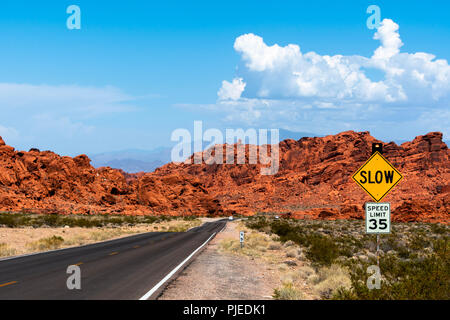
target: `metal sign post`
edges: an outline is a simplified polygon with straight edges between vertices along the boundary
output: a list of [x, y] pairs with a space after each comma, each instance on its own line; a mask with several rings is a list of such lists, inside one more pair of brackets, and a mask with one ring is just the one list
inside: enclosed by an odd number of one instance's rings
[[365, 210], [366, 232], [368, 234], [376, 234], [376, 244], [377, 242], [376, 250], [377, 264], [379, 267], [379, 256], [380, 238], [380, 234], [389, 234], [391, 229], [390, 203], [365, 203]]
[[377, 263], [378, 268], [379, 266], [379, 251], [380, 235], [378, 234], [376, 235], [377, 239], [377, 247], [376, 251]]
[[372, 155], [358, 170], [352, 177], [355, 182], [372, 197], [375, 203], [365, 203], [366, 227], [366, 234], [377, 234], [377, 263], [379, 266], [379, 256], [380, 234], [389, 234], [391, 229], [390, 207], [390, 203], [379, 203], [383, 198], [401, 181], [403, 177], [399, 171], [382, 155], [384, 146], [380, 143], [372, 143]]

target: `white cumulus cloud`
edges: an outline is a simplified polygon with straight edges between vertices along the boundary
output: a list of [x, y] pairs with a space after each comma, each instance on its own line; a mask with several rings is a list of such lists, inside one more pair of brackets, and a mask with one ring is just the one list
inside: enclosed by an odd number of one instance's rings
[[381, 46], [374, 51], [373, 59], [380, 60], [386, 60], [396, 55], [400, 52], [400, 49], [403, 44], [401, 40], [398, 32], [399, 28], [398, 24], [389, 19], [385, 19], [381, 25], [377, 30], [374, 36], [374, 40], [380, 40]]
[[[225, 103], [231, 107], [226, 109], [230, 114], [225, 118], [236, 119], [241, 115], [241, 119], [247, 119], [249, 115], [255, 115], [252, 120], [265, 121], [277, 121], [291, 127], [294, 120], [297, 125], [304, 123], [302, 129], [313, 124], [330, 123], [330, 119], [338, 122], [335, 126], [336, 131], [350, 127], [365, 129], [364, 121], [367, 117], [379, 120], [388, 115], [398, 120], [396, 129], [401, 128], [402, 119], [410, 132], [412, 120], [428, 119], [425, 113], [442, 114], [435, 110], [448, 110], [450, 105], [450, 67], [446, 59], [437, 59], [433, 54], [421, 52], [411, 53], [401, 52], [402, 42], [399, 31], [399, 25], [389, 19], [384, 19], [374, 34], [373, 39], [379, 41], [379, 46], [374, 51], [371, 57], [356, 55], [321, 55], [314, 52], [302, 52], [301, 47], [295, 44], [283, 46], [266, 44], [263, 38], [252, 33], [241, 35], [235, 40], [234, 48], [241, 56], [244, 66], [238, 70], [238, 76], [231, 83], [224, 80], [218, 94], [217, 109], [223, 111]], [[371, 69], [383, 75], [380, 80], [372, 80]], [[223, 102], [232, 99], [233, 103]]]
[[244, 80], [241, 78], [235, 78], [231, 83], [225, 80], [222, 82], [222, 86], [218, 92], [218, 96], [220, 100], [238, 100], [241, 96], [242, 93], [245, 89], [246, 83], [242, 81]]

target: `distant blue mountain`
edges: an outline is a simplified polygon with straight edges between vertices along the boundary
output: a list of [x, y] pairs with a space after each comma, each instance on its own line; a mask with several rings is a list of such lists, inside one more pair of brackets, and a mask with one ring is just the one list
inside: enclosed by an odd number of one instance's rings
[[121, 160], [115, 159], [107, 162], [96, 166], [97, 167], [107, 166], [112, 168], [121, 169], [128, 173], [147, 172], [153, 172], [157, 168], [162, 166], [166, 163], [159, 161], [147, 162], [134, 159], [123, 159]]
[[[91, 163], [95, 168], [107, 166], [114, 168], [123, 170], [130, 173], [143, 172], [152, 172], [157, 168], [172, 161], [171, 160], [171, 155], [172, 147], [161, 147], [151, 150], [130, 149], [89, 155], [91, 159]], [[295, 132], [283, 129], [279, 129], [279, 140], [282, 141], [288, 139], [298, 140], [304, 137], [321, 137], [321, 135], [307, 132]], [[395, 142], [399, 145], [408, 141], [396, 139]], [[445, 143], [450, 147], [450, 141], [446, 139]], [[210, 143], [205, 141], [202, 146], [205, 147]], [[268, 140], [270, 142], [270, 133], [269, 135]], [[193, 143], [191, 149], [193, 152]]]
[[157, 168], [171, 161], [171, 148], [167, 147], [161, 147], [153, 150], [130, 149], [89, 155], [92, 164], [95, 168], [108, 166], [110, 167], [123, 170], [130, 173], [143, 172], [152, 172]]
[[318, 135], [313, 133], [305, 132], [295, 132], [283, 129], [279, 129], [279, 133], [280, 141], [282, 141], [288, 139], [298, 140], [304, 137], [323, 137], [322, 135]]
[[[398, 145], [400, 145], [406, 142], [410, 141], [412, 140], [404, 140], [398, 139], [394, 139], [394, 142]], [[444, 144], [445, 142], [447, 146], [450, 146], [450, 140], [443, 140]]]
[[[172, 147], [160, 147], [152, 150], [131, 149], [100, 153], [101, 154], [90, 154], [91, 164], [96, 168], [108, 166], [112, 168], [121, 169], [129, 173], [143, 172], [152, 172], [157, 168], [172, 161], [171, 160], [171, 155]], [[302, 132], [295, 132], [283, 129], [279, 129], [279, 141], [290, 139], [298, 140], [304, 137], [320, 137], [320, 136], [312, 133]], [[203, 145], [204, 149], [210, 142], [204, 141]], [[270, 143], [270, 130], [269, 132], [268, 142]], [[192, 152], [194, 150], [192, 142], [191, 148]]]

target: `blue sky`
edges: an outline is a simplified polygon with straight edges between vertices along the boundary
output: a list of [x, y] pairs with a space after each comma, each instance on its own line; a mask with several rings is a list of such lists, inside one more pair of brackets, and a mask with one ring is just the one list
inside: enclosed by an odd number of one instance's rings
[[[291, 130], [330, 134], [349, 129], [366, 130], [381, 139], [409, 139], [432, 130], [440, 130], [448, 135], [450, 72], [444, 64], [429, 64], [439, 59], [450, 60], [450, 4], [444, 1], [189, 1], [39, 1], [3, 0], [0, 6], [0, 135], [10, 144], [19, 149], [37, 147], [71, 155], [134, 148], [149, 149], [170, 144], [170, 133], [177, 128], [193, 129], [193, 120], [204, 120], [204, 126], [217, 128], [250, 127], [262, 128], [281, 127]], [[381, 9], [381, 19], [392, 19], [393, 24], [386, 24], [386, 44], [398, 31], [402, 43], [400, 53], [426, 52], [437, 57], [420, 64], [414, 56], [396, 58], [389, 55], [375, 61], [361, 61], [353, 56], [371, 58], [381, 42], [373, 39], [376, 30], [368, 30], [366, 7], [376, 3]], [[365, 78], [343, 87], [338, 83], [330, 85], [335, 69], [327, 67], [318, 71], [304, 55], [313, 51], [320, 61], [325, 56], [341, 55], [349, 59], [341, 67], [351, 69], [355, 62], [371, 82], [367, 84]], [[81, 7], [81, 30], [67, 30], [66, 25], [66, 8], [73, 3]], [[384, 77], [399, 68], [423, 78], [424, 84], [414, 83], [410, 76]], [[278, 54], [270, 64], [264, 64], [274, 51], [270, 47], [279, 44]], [[289, 51], [288, 44], [298, 45], [302, 54]], [[219, 89], [230, 88], [223, 96], [218, 96]], [[253, 36], [241, 38], [237, 49], [238, 38], [248, 33]], [[255, 46], [262, 46], [261, 52], [255, 53]]]

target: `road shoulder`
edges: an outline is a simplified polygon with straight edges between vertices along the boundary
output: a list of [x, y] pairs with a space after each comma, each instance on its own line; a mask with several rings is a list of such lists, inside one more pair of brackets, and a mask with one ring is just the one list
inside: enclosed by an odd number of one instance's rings
[[175, 280], [170, 283], [158, 298], [160, 300], [263, 300], [272, 299], [274, 289], [281, 285], [282, 280], [279, 274], [278, 265], [268, 263], [260, 258], [229, 253], [222, 250], [222, 243], [231, 239], [239, 239], [239, 230], [238, 223], [228, 223], [222, 232], [217, 235], [201, 253]]

